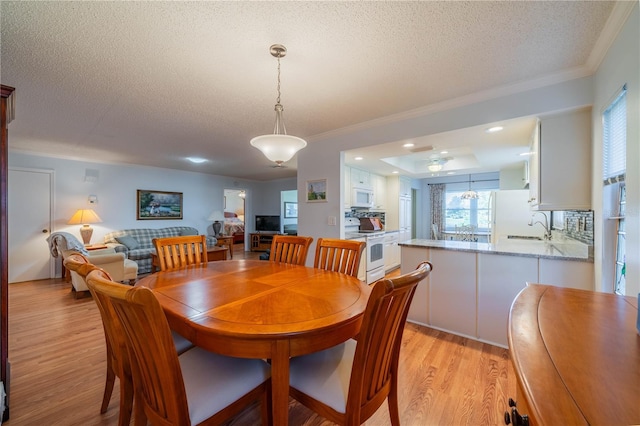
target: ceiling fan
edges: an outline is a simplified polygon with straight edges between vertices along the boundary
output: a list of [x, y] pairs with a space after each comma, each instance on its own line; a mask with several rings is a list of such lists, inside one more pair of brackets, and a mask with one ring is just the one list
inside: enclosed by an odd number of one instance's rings
[[437, 172], [441, 171], [443, 167], [448, 161], [452, 159], [453, 158], [434, 158], [430, 160], [429, 160], [427, 164], [427, 169], [431, 172]]

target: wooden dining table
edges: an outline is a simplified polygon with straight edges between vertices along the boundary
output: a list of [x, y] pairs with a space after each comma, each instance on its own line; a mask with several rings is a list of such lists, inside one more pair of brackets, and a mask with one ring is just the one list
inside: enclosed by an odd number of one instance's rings
[[171, 328], [183, 335], [196, 345], [216, 353], [235, 357], [269, 359], [271, 363], [273, 424], [288, 425], [289, 383], [289, 357], [316, 352], [341, 343], [358, 334], [370, 291], [366, 284], [349, 275], [309, 267], [257, 260], [234, 260], [223, 262], [212, 262], [202, 266], [190, 266], [184, 269], [155, 273], [139, 280], [135, 286], [146, 286], [153, 290], [164, 310]]

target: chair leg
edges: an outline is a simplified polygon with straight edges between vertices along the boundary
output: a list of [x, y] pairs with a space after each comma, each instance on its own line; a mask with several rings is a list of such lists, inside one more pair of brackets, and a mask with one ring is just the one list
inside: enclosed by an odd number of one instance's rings
[[392, 379], [391, 387], [389, 394], [387, 398], [388, 402], [390, 418], [392, 426], [400, 426], [399, 410], [398, 405], [397, 380]]
[[120, 381], [120, 393], [121, 391], [120, 401], [119, 426], [129, 426], [132, 413], [134, 397], [134, 392], [133, 385], [132, 381], [130, 377], [123, 377]]
[[115, 371], [114, 373], [110, 356], [107, 359], [107, 372], [104, 393], [100, 413], [106, 413], [112, 394], [114, 386], [115, 380]]

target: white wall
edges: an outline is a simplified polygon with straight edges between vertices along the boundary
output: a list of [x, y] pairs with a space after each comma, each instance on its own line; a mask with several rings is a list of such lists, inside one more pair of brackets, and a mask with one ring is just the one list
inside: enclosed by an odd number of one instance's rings
[[626, 178], [627, 192], [626, 227], [626, 295], [636, 296], [640, 291], [640, 171], [638, 167], [640, 161], [640, 13], [637, 1], [622, 30], [608, 51], [594, 78], [593, 127], [593, 162], [592, 199], [594, 214], [594, 247], [596, 291], [610, 290], [603, 288], [603, 274], [608, 268], [602, 268], [603, 250], [603, 222], [610, 212], [603, 212], [602, 157], [602, 114], [624, 84], [627, 84], [627, 161]]
[[[228, 177], [142, 166], [105, 164], [54, 158], [16, 153], [9, 153], [9, 168], [16, 167], [54, 170], [55, 174], [53, 225], [53, 231], [67, 231], [79, 237], [79, 225], [67, 225], [68, 220], [78, 208], [88, 208], [88, 195], [97, 195], [98, 203], [92, 206], [104, 222], [94, 225], [93, 243], [101, 241], [106, 233], [119, 229], [136, 228], [159, 228], [171, 226], [194, 226], [201, 233], [212, 233], [211, 224], [207, 219], [213, 210], [223, 210], [223, 200], [224, 189], [247, 189], [245, 218], [247, 233], [253, 231], [255, 214], [280, 214], [280, 194], [282, 190], [295, 189], [296, 178], [259, 182]], [[138, 189], [183, 192], [183, 220], [136, 220], [136, 201]], [[98, 171], [98, 179], [96, 183], [85, 182], [86, 169]]]

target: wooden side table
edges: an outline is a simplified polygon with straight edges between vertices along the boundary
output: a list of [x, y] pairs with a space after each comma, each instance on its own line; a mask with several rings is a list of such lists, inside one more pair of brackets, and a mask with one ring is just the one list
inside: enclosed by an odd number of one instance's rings
[[[207, 261], [209, 262], [216, 261], [220, 261], [227, 260], [227, 248], [223, 247], [215, 246], [216, 247], [211, 247], [207, 249]], [[157, 254], [154, 252], [151, 256], [152, 260], [151, 273], [154, 273], [160, 267], [159, 262]]]
[[233, 237], [231, 236], [219, 236], [221, 237], [216, 237], [217, 239], [217, 246], [224, 247], [222, 246], [227, 246], [229, 251], [229, 258], [233, 260]]

